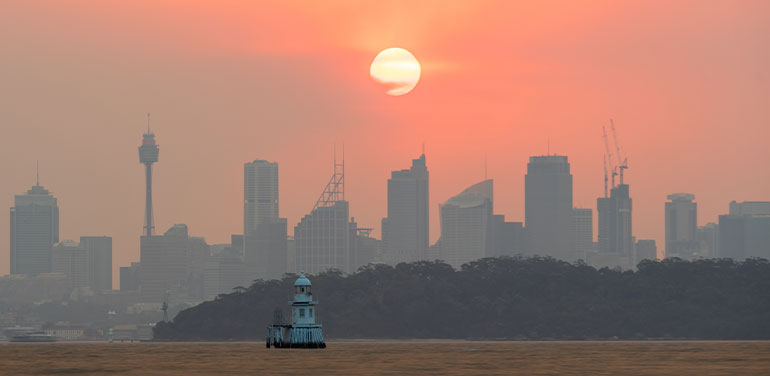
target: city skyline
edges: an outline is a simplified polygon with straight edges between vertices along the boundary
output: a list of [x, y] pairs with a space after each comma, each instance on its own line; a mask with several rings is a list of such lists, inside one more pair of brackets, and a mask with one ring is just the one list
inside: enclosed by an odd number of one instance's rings
[[[0, 191], [8, 204], [34, 182], [34, 160], [41, 160], [41, 182], [59, 199], [61, 239], [76, 239], [82, 234], [113, 236], [113, 268], [138, 260], [144, 197], [143, 172], [134, 150], [147, 112], [153, 112], [153, 130], [165, 152], [153, 171], [155, 229], [160, 232], [182, 222], [209, 243], [224, 243], [243, 226], [242, 163], [260, 158], [281, 162], [282, 215], [292, 227], [307, 213], [328, 176], [333, 143], [345, 143], [347, 150], [347, 178], [350, 213], [361, 226], [376, 228], [386, 213], [386, 182], [390, 172], [407, 164], [425, 143], [430, 162], [430, 245], [438, 239], [438, 205], [484, 175], [484, 154], [489, 156], [489, 177], [496, 179], [495, 211], [514, 221], [524, 221], [524, 177], [528, 156], [555, 153], [569, 156], [574, 178], [574, 207], [592, 208], [603, 190], [601, 126], [614, 117], [625, 151], [633, 161], [626, 175], [634, 200], [634, 234], [641, 239], [656, 239], [659, 252], [664, 248], [663, 202], [672, 192], [691, 192], [698, 197], [698, 223], [716, 222], [730, 201], [767, 200], [770, 176], [763, 168], [770, 160], [762, 141], [770, 137], [767, 72], [768, 25], [758, 16], [769, 12], [761, 1], [736, 9], [707, 3], [691, 22], [678, 22], [689, 7], [678, 3], [656, 26], [670, 35], [662, 39], [640, 25], [654, 16], [648, 5], [616, 6], [599, 15], [573, 8], [574, 14], [523, 9], [520, 18], [544, 21], [588, 22], [594, 26], [563, 41], [572, 32], [567, 26], [551, 30], [525, 21], [532, 37], [524, 37], [495, 18], [457, 43], [464, 46], [482, 37], [520, 46], [520, 54], [495, 55], [483, 50], [453, 51], [452, 38], [463, 35], [466, 27], [431, 18], [432, 33], [416, 32], [414, 38], [380, 35], [375, 46], [353, 46], [343, 36], [322, 34], [301, 45], [316, 28], [300, 29], [278, 43], [232, 38], [245, 21], [236, 16], [237, 9], [200, 9], [181, 16], [173, 26], [156, 25], [133, 36], [120, 33], [120, 26], [149, 15], [130, 5], [121, 5], [125, 20], [114, 10], [63, 9], [53, 5], [48, 10], [24, 3], [9, 6], [0, 18], [17, 33], [5, 39], [11, 53], [0, 109], [4, 137], [15, 140], [0, 152], [5, 179]], [[388, 99], [352, 66], [367, 65], [377, 51], [391, 44], [403, 44], [424, 64], [423, 80], [410, 94]], [[195, 32], [175, 34], [172, 27], [185, 22], [221, 23], [234, 22], [209, 38], [195, 38]], [[60, 26], [56, 34], [67, 47], [37, 54], [52, 32], [40, 27], [46, 22]], [[661, 49], [661, 58], [650, 62], [631, 47], [651, 45]], [[80, 30], [61, 23], [61, 18], [102, 31], [99, 36], [84, 39]], [[294, 12], [302, 19], [308, 11], [272, 4], [263, 14]], [[8, 247], [0, 247], [0, 274], [8, 273]], [[700, 82], [714, 72], [721, 74], [704, 94]], [[621, 27], [633, 46], [623, 50], [626, 40], [606, 31]], [[420, 19], [407, 18], [404, 26], [421, 32]], [[712, 56], [710, 45], [724, 42], [723, 54]], [[280, 31], [281, 26], [260, 18], [267, 30]], [[31, 10], [40, 17], [33, 19], [13, 16]], [[293, 54], [302, 54], [319, 59], [311, 65]], [[494, 65], [483, 71], [475, 69], [482, 59]], [[474, 16], [475, 6], [454, 4]], [[9, 244], [8, 232], [1, 233], [0, 243]], [[590, 53], [576, 53], [572, 46], [585, 47]], [[417, 17], [431, 12], [418, 5]], [[229, 39], [255, 48], [226, 44]], [[232, 91], [234, 96], [220, 99], [222, 91]], [[681, 68], [706, 64], [704, 70]], [[130, 57], [142, 52], [153, 58]], [[320, 20], [316, 30], [328, 30]], [[513, 7], [499, 12], [510, 16]], [[343, 27], [355, 31], [355, 23]], [[0, 224], [8, 228], [7, 216]]]

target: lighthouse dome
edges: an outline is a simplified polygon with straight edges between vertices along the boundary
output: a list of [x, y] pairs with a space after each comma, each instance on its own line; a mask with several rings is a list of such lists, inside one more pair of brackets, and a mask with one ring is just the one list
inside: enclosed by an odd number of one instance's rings
[[309, 280], [305, 275], [304, 271], [301, 271], [301, 275], [300, 276], [295, 282], [295, 287], [302, 286], [311, 286], [311, 282]]

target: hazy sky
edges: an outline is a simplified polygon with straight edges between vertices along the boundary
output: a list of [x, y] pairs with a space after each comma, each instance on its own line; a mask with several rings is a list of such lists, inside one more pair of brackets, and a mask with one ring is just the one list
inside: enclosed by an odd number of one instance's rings
[[[495, 178], [495, 210], [510, 220], [524, 220], [524, 178], [528, 156], [550, 152], [568, 155], [572, 165], [575, 206], [593, 208], [603, 189], [601, 127], [614, 118], [621, 144], [630, 160], [627, 178], [634, 201], [634, 236], [655, 239], [663, 248], [665, 197], [674, 192], [695, 193], [700, 224], [716, 220], [731, 200], [770, 200], [770, 1], [607, 1], [603, 2], [363, 1], [266, 2], [258, 1], [7, 1], [0, 2], [0, 165], [0, 194], [10, 208], [14, 196], [34, 185], [35, 161], [40, 159], [41, 183], [59, 199], [61, 239], [76, 239], [82, 235], [112, 235], [115, 281], [118, 267], [138, 260], [144, 205], [144, 174], [136, 153], [149, 111], [161, 154], [154, 174], [155, 222], [160, 233], [175, 223], [187, 223], [191, 232], [212, 244], [228, 242], [231, 233], [242, 233], [243, 163], [257, 158], [278, 161], [280, 168], [281, 215], [289, 219], [289, 234], [301, 216], [309, 212], [331, 174], [333, 145], [345, 143], [347, 190], [352, 216], [379, 235], [381, 218], [386, 215], [386, 182], [391, 170], [407, 168], [424, 141], [431, 178], [431, 240], [439, 237], [438, 204], [484, 177], [484, 153], [488, 154], [489, 177]], [[423, 67], [420, 84], [408, 95], [390, 98], [369, 76], [369, 65], [378, 52], [389, 47], [405, 47], [417, 57]], [[0, 273], [8, 273], [8, 230], [0, 231]], [[0, 228], [8, 229], [8, 215], [0, 216]]]

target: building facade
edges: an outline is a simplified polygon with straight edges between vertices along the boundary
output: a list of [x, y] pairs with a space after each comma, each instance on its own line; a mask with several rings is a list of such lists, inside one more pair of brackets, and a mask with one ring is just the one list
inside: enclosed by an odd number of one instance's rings
[[525, 220], [527, 239], [527, 253], [552, 257], [563, 260], [570, 261], [574, 260], [571, 243], [572, 235], [573, 181], [567, 156], [546, 155], [530, 157], [525, 178]]
[[15, 196], [14, 207], [10, 208], [10, 274], [33, 274], [48, 273], [52, 271], [52, 245], [59, 242], [59, 211], [57, 201], [44, 187], [40, 186], [39, 182], [24, 194]]
[[573, 258], [578, 259], [587, 260], [588, 253], [594, 250], [593, 233], [593, 211], [589, 208], [574, 208], [572, 212], [572, 236]]
[[612, 261], [599, 262], [603, 265], [615, 265], [629, 268], [635, 265], [634, 246], [632, 231], [632, 201], [628, 184], [620, 184], [610, 190], [610, 197], [602, 197], [597, 200], [598, 224], [598, 258], [605, 258]]
[[382, 219], [383, 258], [386, 263], [393, 265], [403, 262], [412, 262], [426, 259], [429, 242], [429, 173], [427, 169], [425, 155], [423, 154], [417, 159], [412, 160], [412, 168], [392, 172], [387, 184], [388, 199], [387, 210], [387, 217]]
[[87, 251], [89, 273], [88, 286], [95, 291], [103, 291], [112, 289], [112, 238], [107, 236], [84, 236], [79, 238], [81, 247]]
[[700, 256], [700, 245], [696, 239], [697, 221], [697, 203], [693, 201], [695, 197], [694, 195], [685, 193], [679, 193], [677, 194], [672, 194], [667, 197], [669, 201], [665, 203], [665, 251], [666, 257], [678, 257], [684, 259], [693, 259]]
[[493, 256], [494, 251], [493, 186], [493, 180], [488, 179], [474, 185], [455, 196], [439, 207], [441, 228], [441, 233], [438, 243], [438, 259], [443, 261], [455, 268], [459, 268], [464, 264], [481, 258]]

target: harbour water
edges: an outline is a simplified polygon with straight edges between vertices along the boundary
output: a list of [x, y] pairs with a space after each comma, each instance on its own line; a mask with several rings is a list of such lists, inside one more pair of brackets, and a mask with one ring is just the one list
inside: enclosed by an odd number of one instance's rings
[[325, 350], [266, 349], [263, 342], [219, 343], [6, 343], [0, 344], [0, 375], [73, 374], [110, 375], [207, 375], [212, 374], [235, 375], [243, 374], [300, 375], [378, 374], [395, 375], [415, 374], [438, 375], [744, 375], [770, 375], [770, 341], [658, 341], [622, 342], [483, 342], [467, 341], [445, 342], [409, 341], [382, 342], [330, 342]]

